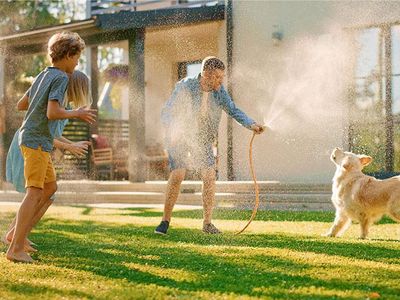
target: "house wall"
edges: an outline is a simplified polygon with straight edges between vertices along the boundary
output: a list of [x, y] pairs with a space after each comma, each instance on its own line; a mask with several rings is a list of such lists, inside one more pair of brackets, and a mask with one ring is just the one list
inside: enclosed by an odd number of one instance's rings
[[181, 62], [198, 60], [210, 55], [218, 55], [219, 48], [218, 37], [224, 22], [211, 22], [202, 24], [173, 28], [157, 28], [146, 31], [145, 46], [145, 82], [146, 86], [145, 90], [146, 102], [146, 143], [154, 143], [158, 142], [162, 143], [164, 138], [164, 132], [160, 121], [161, 110], [164, 104], [170, 96], [178, 79], [178, 63]]
[[[284, 182], [304, 182], [327, 183], [331, 180], [334, 168], [328, 157], [335, 146], [347, 148], [347, 91], [352, 80], [356, 46], [354, 42], [354, 27], [400, 21], [400, 6], [393, 2], [289, 1], [233, 1], [233, 59], [232, 96], [237, 106], [261, 124], [267, 122], [271, 129], [255, 139], [253, 150], [257, 176], [259, 180], [276, 180]], [[197, 60], [209, 55], [216, 55], [226, 62], [226, 20], [174, 28], [155, 28], [146, 30], [145, 49], [146, 113], [146, 143], [162, 143], [164, 134], [160, 120], [161, 109], [171, 93], [177, 80], [177, 63], [185, 61]], [[233, 136], [234, 150], [234, 172], [236, 180], [251, 180], [248, 165], [248, 155], [249, 143], [252, 133], [234, 122]], [[226, 180], [227, 160], [227, 118], [223, 113], [219, 135], [219, 179]], [[274, 32], [282, 33], [282, 40], [273, 39]]]
[[[331, 1], [233, 1], [234, 42], [233, 55], [233, 97], [238, 106], [260, 123], [272, 121], [272, 129], [257, 138], [253, 149], [257, 176], [259, 180], [277, 180], [285, 182], [330, 182], [335, 168], [329, 159], [332, 148], [339, 146], [346, 148], [346, 127], [348, 119], [346, 113], [346, 91], [352, 78], [355, 53], [355, 45], [351, 39], [352, 31], [345, 29], [369, 24], [400, 21], [400, 7], [397, 2]], [[250, 173], [248, 169], [248, 143], [252, 134], [236, 124], [234, 124], [234, 170], [237, 180], [250, 180]], [[274, 31], [280, 32], [284, 35], [280, 42], [274, 43], [272, 36]]]

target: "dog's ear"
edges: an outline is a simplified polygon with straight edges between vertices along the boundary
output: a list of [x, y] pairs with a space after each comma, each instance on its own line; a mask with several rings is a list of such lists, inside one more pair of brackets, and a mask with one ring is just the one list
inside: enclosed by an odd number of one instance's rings
[[347, 162], [342, 165], [342, 166], [346, 171], [350, 171], [352, 168], [352, 164], [349, 162]]
[[343, 150], [337, 147], [332, 151], [330, 158], [333, 163], [337, 164], [337, 159], [339, 158], [338, 162], [339, 161], [343, 154]]
[[372, 161], [373, 160], [372, 157], [365, 155], [360, 155], [359, 158], [362, 165], [364, 167], [370, 164]]

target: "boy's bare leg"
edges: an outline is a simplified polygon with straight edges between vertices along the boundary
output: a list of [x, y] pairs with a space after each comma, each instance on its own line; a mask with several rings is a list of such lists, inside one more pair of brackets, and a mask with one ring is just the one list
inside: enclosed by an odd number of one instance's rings
[[164, 206], [164, 211], [162, 220], [170, 222], [173, 208], [177, 200], [180, 191], [180, 187], [182, 182], [184, 179], [186, 171], [186, 169], [177, 169], [172, 171], [171, 171], [168, 182], [167, 186], [165, 203]]
[[14, 236], [6, 254], [7, 259], [12, 261], [27, 262], [33, 262], [33, 260], [24, 250], [25, 240], [31, 224], [35, 211], [41, 200], [43, 195], [43, 190], [39, 188], [29, 187], [22, 203], [17, 214], [17, 217], [15, 229]]
[[210, 224], [211, 222], [214, 203], [216, 182], [215, 183], [216, 178], [216, 174], [214, 168], [206, 168], [208, 169], [203, 169], [201, 172], [203, 183], [202, 200], [203, 198], [203, 210], [204, 224]]
[[[56, 182], [51, 182], [53, 183], [48, 183], [44, 184], [43, 195], [42, 199], [38, 205], [35, 211], [35, 213], [31, 222], [30, 228], [27, 235], [28, 236], [34, 226], [38, 223], [45, 213], [49, 207], [53, 202], [50, 198], [56, 192], [57, 188]], [[10, 243], [12, 239], [14, 234], [16, 217], [14, 219], [10, 226], [11, 228], [8, 232], [6, 236], [6, 240]], [[35, 249], [31, 247], [31, 243], [27, 238], [25, 241], [25, 246], [26, 250], [31, 251], [35, 251]], [[14, 224], [13, 228], [11, 226]]]
[[50, 183], [45, 183], [44, 186], [43, 193], [43, 197], [41, 202], [32, 220], [30, 230], [29, 228], [28, 235], [31, 231], [42, 218], [50, 206], [53, 202], [54, 201], [50, 199], [54, 194], [57, 190], [57, 184], [56, 182], [52, 182]]

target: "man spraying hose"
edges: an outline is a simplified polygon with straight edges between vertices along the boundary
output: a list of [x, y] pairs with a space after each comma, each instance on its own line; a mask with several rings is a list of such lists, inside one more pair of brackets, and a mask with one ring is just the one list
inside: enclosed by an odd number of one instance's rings
[[264, 127], [258, 124], [239, 109], [236, 106], [222, 85], [225, 67], [222, 61], [215, 57], [206, 57], [202, 63], [202, 73], [194, 77], [188, 77], [178, 82], [170, 98], [166, 103], [162, 113], [162, 120], [166, 130], [166, 147], [169, 155], [170, 175], [167, 186], [163, 217], [159, 226], [155, 229], [155, 233], [166, 234], [170, 223], [173, 208], [178, 197], [181, 183], [185, 178], [186, 169], [193, 168], [200, 171], [203, 183], [203, 232], [211, 234], [221, 233], [211, 222], [215, 193], [215, 160], [212, 150], [212, 146], [217, 136], [222, 110], [223, 110], [243, 126], [259, 134], [264, 131]]

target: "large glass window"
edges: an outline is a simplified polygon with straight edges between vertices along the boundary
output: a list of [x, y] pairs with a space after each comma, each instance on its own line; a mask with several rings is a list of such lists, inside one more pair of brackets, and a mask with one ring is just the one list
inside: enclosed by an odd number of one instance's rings
[[358, 48], [358, 55], [355, 68], [354, 98], [351, 103], [350, 126], [350, 146], [353, 151], [370, 155], [374, 157], [374, 163], [367, 168], [366, 172], [400, 172], [400, 26], [367, 28], [357, 32], [356, 41]]
[[98, 105], [99, 116], [101, 119], [122, 120], [129, 120], [129, 98], [127, 82], [128, 78], [128, 74], [127, 55], [124, 47], [127, 48], [127, 45], [109, 44], [103, 46], [99, 46], [98, 51], [98, 67], [100, 71], [100, 86]]
[[400, 172], [400, 27], [399, 25], [391, 27], [391, 77], [392, 83], [391, 90], [392, 106], [394, 125], [394, 140], [393, 144], [394, 150], [394, 172]]
[[383, 40], [380, 28], [369, 28], [359, 32], [356, 39], [358, 50], [358, 55], [355, 68], [355, 77], [354, 98], [351, 109], [351, 123], [350, 130], [352, 151], [359, 153], [364, 153], [374, 157], [374, 163], [369, 166], [366, 170], [368, 172], [377, 172], [383, 170], [385, 166], [385, 146], [386, 142], [385, 125], [383, 122], [385, 114], [384, 78], [382, 72], [383, 52]]

